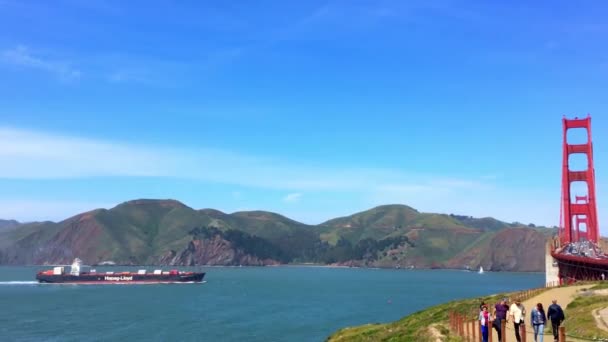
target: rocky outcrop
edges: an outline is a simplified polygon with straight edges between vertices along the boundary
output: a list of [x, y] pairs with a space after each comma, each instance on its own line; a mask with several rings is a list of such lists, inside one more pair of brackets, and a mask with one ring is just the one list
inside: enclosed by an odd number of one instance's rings
[[544, 270], [545, 254], [545, 245], [549, 235], [541, 233], [537, 230], [525, 228], [508, 228], [497, 232], [487, 243], [482, 243], [450, 260], [445, 266], [451, 268], [462, 268], [466, 266], [472, 269], [478, 269], [481, 265], [485, 270], [494, 271], [508, 271], [531, 272]]
[[167, 265], [183, 265], [187, 266], [202, 265], [230, 266], [243, 265], [255, 266], [276, 265], [280, 263], [270, 259], [261, 260], [255, 256], [247, 254], [240, 250], [233, 247], [231, 242], [224, 239], [221, 236], [217, 235], [207, 239], [194, 239], [188, 244], [187, 248], [179, 253], [173, 250], [168, 251], [157, 260], [157, 263]]

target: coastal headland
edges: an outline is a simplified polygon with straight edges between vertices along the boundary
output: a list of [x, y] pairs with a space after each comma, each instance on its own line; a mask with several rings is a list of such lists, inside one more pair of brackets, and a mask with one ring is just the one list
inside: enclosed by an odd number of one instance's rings
[[21, 223], [11, 220], [0, 221], [0, 265], [31, 265], [68, 264], [78, 256], [85, 264], [207, 266], [260, 266], [308, 263], [312, 264], [353, 267], [420, 269], [439, 268], [496, 271], [539, 272], [544, 270], [544, 242], [555, 233], [553, 229], [515, 222], [509, 223], [488, 217], [482, 218], [453, 214], [420, 212], [406, 205], [398, 204], [384, 205], [343, 217], [332, 219], [317, 225], [308, 225], [275, 213], [264, 211], [246, 211], [227, 213], [212, 209], [194, 209], [176, 200], [141, 199], [125, 202], [109, 209], [96, 209], [75, 215], [59, 222], [39, 222]]

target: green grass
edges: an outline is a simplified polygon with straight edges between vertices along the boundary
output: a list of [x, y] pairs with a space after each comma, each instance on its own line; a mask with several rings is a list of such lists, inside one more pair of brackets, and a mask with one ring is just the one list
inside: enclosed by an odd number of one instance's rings
[[411, 250], [410, 257], [419, 256], [431, 262], [442, 263], [461, 253], [466, 246], [470, 246], [471, 242], [477, 240], [481, 233], [469, 234], [461, 234], [448, 230], [424, 230], [419, 233], [419, 238], [415, 241], [416, 247]]
[[456, 336], [448, 330], [449, 312], [457, 312], [462, 314], [469, 315], [472, 319], [476, 319], [479, 305], [482, 300], [488, 303], [495, 303], [501, 298], [512, 295], [513, 294], [499, 294], [480, 298], [468, 299], [450, 302], [432, 307], [407, 316], [395, 322], [383, 324], [370, 324], [354, 327], [345, 328], [331, 335], [326, 341], [331, 342], [345, 341], [354, 342], [389, 341], [393, 342], [402, 341], [416, 341], [423, 342], [436, 340], [430, 333], [428, 327], [433, 324], [437, 330], [441, 332], [444, 337], [444, 341], [452, 342], [463, 341], [460, 337]]
[[[608, 332], [597, 327], [596, 321], [593, 315], [593, 311], [597, 309], [602, 309], [608, 307], [608, 296], [604, 295], [593, 295], [580, 295], [573, 301], [569, 304], [565, 310], [566, 319], [563, 324], [566, 328], [567, 335], [596, 340], [599, 339], [608, 339]], [[591, 288], [591, 290], [608, 289], [608, 284], [602, 283]]]

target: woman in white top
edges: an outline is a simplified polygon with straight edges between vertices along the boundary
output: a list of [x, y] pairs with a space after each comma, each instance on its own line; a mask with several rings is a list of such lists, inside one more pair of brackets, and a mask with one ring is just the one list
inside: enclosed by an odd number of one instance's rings
[[479, 318], [481, 327], [482, 342], [488, 342], [488, 334], [490, 330], [490, 324], [492, 320], [491, 314], [490, 314], [486, 305], [482, 305], [481, 310], [479, 314]]
[[510, 307], [509, 311], [509, 315], [513, 321], [514, 325], [515, 335], [517, 342], [521, 342], [520, 331], [520, 323], [524, 323], [525, 309], [523, 305], [519, 299], [516, 299], [514, 303]]

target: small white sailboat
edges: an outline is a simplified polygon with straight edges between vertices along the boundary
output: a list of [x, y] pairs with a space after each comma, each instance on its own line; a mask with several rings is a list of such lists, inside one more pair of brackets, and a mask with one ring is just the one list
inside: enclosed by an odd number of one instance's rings
[[481, 265], [478, 272], [479, 274], [483, 274], [484, 272], [483, 268]]

